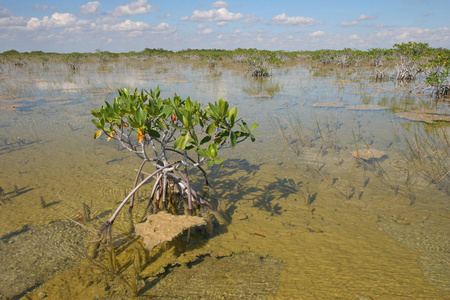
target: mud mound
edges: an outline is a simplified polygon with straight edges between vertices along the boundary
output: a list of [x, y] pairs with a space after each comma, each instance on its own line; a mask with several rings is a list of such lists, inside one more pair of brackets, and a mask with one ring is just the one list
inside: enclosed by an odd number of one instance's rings
[[183, 231], [189, 228], [206, 225], [206, 221], [202, 217], [183, 215], [175, 215], [162, 211], [158, 213], [148, 216], [147, 221], [143, 223], [137, 224], [135, 228], [136, 234], [142, 236], [147, 249], [151, 250], [158, 245], [165, 242], [171, 241], [175, 238], [183, 233]]

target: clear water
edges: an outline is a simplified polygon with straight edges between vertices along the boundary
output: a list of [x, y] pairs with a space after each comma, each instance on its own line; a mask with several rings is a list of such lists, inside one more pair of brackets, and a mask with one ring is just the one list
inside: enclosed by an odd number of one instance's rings
[[[79, 265], [85, 237], [99, 224], [84, 223], [83, 204], [89, 205], [93, 215], [106, 219], [133, 184], [135, 172], [141, 162], [130, 153], [105, 140], [94, 140], [90, 111], [113, 99], [116, 88], [161, 88], [163, 98], [177, 93], [183, 98], [190, 97], [204, 104], [223, 98], [238, 108], [240, 117], [259, 124], [257, 142], [240, 144], [235, 150], [223, 149], [224, 168], [213, 167], [210, 171], [216, 199], [231, 218], [231, 223], [209, 238], [182, 251], [162, 255], [154, 260], [141, 280], [141, 294], [184, 297], [199, 295], [195, 287], [199, 283], [216, 287], [209, 298], [241, 298], [252, 294], [254, 298], [318, 299], [322, 298], [367, 299], [420, 298], [439, 299], [450, 297], [449, 215], [448, 144], [449, 128], [442, 124], [432, 126], [408, 121], [395, 116], [394, 110], [429, 109], [433, 104], [428, 97], [411, 93], [412, 85], [396, 86], [391, 81], [373, 82], [370, 68], [340, 69], [322, 68], [300, 63], [274, 70], [271, 78], [257, 79], [245, 75], [245, 67], [219, 65], [213, 70], [206, 68], [206, 62], [137, 62], [123, 60], [108, 64], [86, 63], [79, 72], [71, 73], [61, 64], [30, 63], [21, 68], [5, 67], [0, 82], [0, 186], [4, 191], [0, 207], [0, 221], [2, 280], [0, 294], [11, 297], [38, 288], [28, 295], [33, 298], [41, 291], [54, 298], [80, 297], [119, 297], [125, 293], [85, 259]], [[200, 274], [207, 274], [179, 295], [172, 290], [168, 281], [153, 282], [158, 269], [177, 262], [185, 263], [207, 254], [211, 257], [228, 257], [234, 253], [237, 257], [228, 264], [218, 260], [195, 262]], [[351, 153], [364, 147], [386, 152], [386, 157], [366, 162], [357, 160]], [[384, 105], [384, 110], [364, 110], [318, 107], [312, 104], [329, 102], [344, 103], [349, 106], [362, 105]], [[238, 279], [248, 282], [266, 282], [270, 288], [249, 284], [249, 290], [242, 289]], [[443, 113], [449, 109], [442, 102], [437, 108]], [[172, 280], [185, 282], [187, 274]], [[243, 265], [251, 265], [250, 271], [242, 272]], [[263, 271], [251, 275], [255, 267]], [[45, 266], [52, 256], [55, 263]], [[20, 257], [10, 256], [18, 250]]]

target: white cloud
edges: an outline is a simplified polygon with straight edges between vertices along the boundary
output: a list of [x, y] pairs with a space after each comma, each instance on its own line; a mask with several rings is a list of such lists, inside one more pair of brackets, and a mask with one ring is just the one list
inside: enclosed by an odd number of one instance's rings
[[[208, 11], [204, 11], [196, 10], [193, 11], [193, 15], [189, 18], [191, 21], [210, 22], [236, 21], [241, 19], [245, 16], [244, 15], [240, 13], [234, 13], [230, 12], [225, 8], [221, 8], [217, 9], [212, 9]], [[186, 17], [182, 18], [182, 19], [186, 20]]]
[[346, 27], [353, 26], [354, 26], [358, 25], [360, 21], [364, 21], [377, 19], [379, 17], [375, 15], [369, 15], [361, 14], [356, 20], [348, 22], [349, 21], [343, 21], [338, 25]]
[[390, 44], [413, 41], [414, 42], [426, 42], [432, 44], [441, 44], [448, 45], [450, 41], [450, 27], [443, 27], [434, 29], [414, 27], [409, 27], [407, 28], [401, 28], [385, 30], [379, 31], [376, 35], [377, 38], [389, 41]]
[[110, 14], [114, 16], [124, 16], [140, 14], [145, 14], [152, 11], [156, 11], [155, 7], [149, 4], [147, 0], [138, 0], [136, 1], [131, 3], [123, 6], [117, 6]]
[[263, 18], [256, 18], [254, 14], [250, 14], [252, 15], [247, 15], [244, 21], [244, 23], [248, 24], [255, 23], [262, 21], [263, 21]]
[[57, 9], [54, 7], [50, 7], [47, 5], [46, 5], [37, 4], [33, 6], [33, 10], [40, 10], [45, 11], [49, 10], [53, 11]]
[[379, 18], [377, 17], [379, 16], [373, 15], [367, 15], [361, 14], [356, 21], [372, 20]]
[[12, 17], [8, 17], [0, 18], [0, 27], [13, 26], [26, 26], [27, 22], [25, 18], [21, 16], [22, 17], [10, 16]]
[[314, 18], [304, 17], [300, 16], [288, 17], [286, 13], [283, 13], [272, 18], [272, 19], [276, 25], [290, 25], [306, 27], [320, 24], [324, 23], [319, 21], [312, 19]]
[[129, 37], [133, 37], [142, 36], [143, 34], [143, 32], [141, 31], [132, 31], [128, 33], [127, 36]]
[[103, 23], [108, 24], [116, 23], [121, 21], [123, 19], [117, 18], [119, 17], [106, 16], [104, 17], [100, 17], [96, 19], [96, 23], [99, 24]]
[[35, 30], [43, 28], [50, 28], [65, 27], [70, 26], [75, 24], [77, 19], [76, 16], [73, 15], [69, 13], [54, 13], [50, 18], [46, 15], [41, 21], [37, 18], [31, 18], [27, 23], [27, 29], [31, 30]]
[[219, 8], [228, 7], [230, 4], [224, 1], [217, 1], [215, 2], [210, 6], [214, 8]]
[[204, 24], [199, 24], [195, 27], [200, 30], [201, 29], [205, 28], [207, 26]]
[[0, 7], [0, 18], [2, 18], [9, 17], [13, 15], [13, 13], [6, 8], [4, 7]]
[[351, 35], [349, 38], [352, 39], [360, 39], [360, 37], [356, 34]]
[[147, 23], [142, 22], [138, 21], [139, 22], [134, 22], [128, 19], [124, 21], [124, 22], [113, 25], [109, 27], [104, 27], [107, 28], [111, 31], [128, 31], [147, 30], [151, 29], [151, 26]]
[[67, 27], [60, 33], [63, 34], [70, 33], [74, 33], [78, 34], [82, 32], [85, 33], [93, 32], [97, 30], [99, 27], [94, 23], [90, 23], [89, 21], [85, 20], [81, 20], [77, 22], [77, 25]]
[[228, 24], [228, 22], [224, 21], [220, 21], [222, 22], [217, 22], [216, 25], [219, 26], [224, 26]]
[[317, 31], [310, 33], [309, 36], [314, 37], [319, 37], [324, 36], [326, 35], [324, 31]]
[[40, 35], [35, 38], [35, 40], [39, 40], [41, 41], [53, 39], [55, 36], [54, 34], [50, 34], [48, 35]]
[[151, 32], [153, 33], [162, 34], [166, 34], [174, 32], [176, 29], [168, 24], [168, 23], [163, 22], [158, 25], [152, 28]]
[[372, 28], [380, 28], [389, 27], [383, 24], [369, 24], [371, 25], [367, 25], [367, 27]]
[[84, 15], [97, 14], [97, 10], [101, 7], [101, 3], [98, 1], [92, 1], [94, 2], [89, 2], [86, 4], [81, 6], [80, 11], [81, 14]]
[[338, 25], [346, 27], [351, 26], [356, 26], [358, 23], [359, 22], [355, 20], [356, 21], [354, 21], [349, 22], [345, 21], [342, 22]]
[[200, 32], [198, 33], [201, 34], [209, 34], [213, 32], [214, 31], [210, 28], [206, 28]]

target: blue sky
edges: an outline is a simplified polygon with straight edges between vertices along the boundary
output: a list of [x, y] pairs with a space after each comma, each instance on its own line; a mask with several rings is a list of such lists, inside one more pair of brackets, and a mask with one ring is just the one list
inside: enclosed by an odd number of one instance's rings
[[371, 48], [391, 48], [393, 44], [411, 41], [428, 43], [433, 47], [450, 48], [450, 0], [356, 0], [352, 1], [326, 0], [280, 0], [276, 1], [256, 0], [203, 1], [137, 0], [62, 1], [58, 0], [31, 1], [27, 0], [0, 0], [0, 52], [13, 49], [23, 52], [39, 50], [49, 52], [93, 52], [98, 49], [114, 52], [140, 51], [146, 48], [162, 48], [170, 50], [193, 49], [222, 49], [253, 48], [273, 50], [307, 50], [352, 48], [364, 50]]

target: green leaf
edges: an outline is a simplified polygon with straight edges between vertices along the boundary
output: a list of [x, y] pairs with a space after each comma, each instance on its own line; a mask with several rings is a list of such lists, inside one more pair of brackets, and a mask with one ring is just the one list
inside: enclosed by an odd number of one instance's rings
[[233, 126], [235, 121], [235, 119], [237, 115], [237, 107], [233, 107], [230, 111], [228, 116], [230, 123], [231, 126]]
[[210, 155], [211, 158], [214, 159], [218, 156], [217, 155], [218, 149], [216, 144], [210, 144], [208, 148]]
[[186, 128], [190, 128], [192, 123], [192, 117], [191, 113], [187, 111], [183, 111], [182, 119], [182, 123], [184, 124]]
[[177, 110], [175, 110], [175, 114], [177, 118], [179, 121], [183, 121], [183, 115], [181, 111]]
[[177, 149], [181, 149], [181, 145], [184, 140], [184, 136], [182, 135], [181, 135], [175, 140], [174, 144], [174, 148]]
[[217, 117], [221, 116], [220, 115], [219, 111], [217, 107], [210, 103], [209, 102], [209, 107], [212, 113], [212, 116], [217, 118]]
[[219, 105], [220, 117], [223, 118], [227, 117], [227, 114], [229, 105], [227, 101], [225, 101], [221, 98], [219, 101]]
[[156, 138], [160, 138], [160, 133], [158, 131], [151, 129], [150, 129], [146, 131], [150, 136]]
[[192, 138], [193, 144], [198, 145], [198, 137], [196, 133], [195, 134], [195, 130], [192, 130], [191, 134]]
[[176, 149], [184, 150], [189, 139], [190, 138], [188, 133], [184, 135], [180, 135], [174, 143], [175, 150]]
[[103, 129], [103, 128], [100, 124], [98, 120], [94, 119], [92, 121], [97, 128], [99, 129]]
[[208, 150], [206, 149], [197, 149], [196, 152], [201, 156], [206, 158], [210, 158], [210, 154]]
[[254, 123], [251, 128], [250, 131], [252, 131], [259, 125], [256, 123]]
[[147, 117], [147, 111], [139, 107], [136, 111], [135, 118], [136, 116], [136, 122], [141, 126], [143, 126]]
[[202, 145], [210, 141], [211, 140], [211, 136], [207, 135], [209, 136], [205, 136], [200, 142], [200, 145]]
[[142, 127], [140, 124], [134, 121], [129, 120], [129, 123], [131, 127], [138, 128]]
[[160, 116], [164, 116], [164, 118], [166, 118], [170, 116], [172, 112], [172, 107], [168, 106], [165, 106], [161, 111]]
[[184, 103], [187, 110], [190, 111], [192, 107], [192, 102], [189, 97], [185, 100], [185, 103]]
[[206, 133], [210, 135], [212, 135], [214, 132], [216, 128], [216, 127], [215, 123], [210, 123], [212, 124], [209, 124], [206, 130]]
[[233, 148], [236, 146], [236, 136], [234, 132], [232, 131], [231, 130], [230, 138], [231, 144]]

